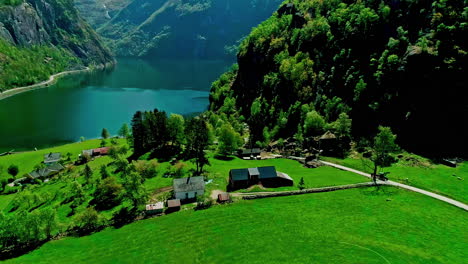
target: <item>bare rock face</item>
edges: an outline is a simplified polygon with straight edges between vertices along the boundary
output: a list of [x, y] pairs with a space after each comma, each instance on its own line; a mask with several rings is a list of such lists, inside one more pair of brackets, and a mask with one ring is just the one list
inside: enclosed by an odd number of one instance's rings
[[42, 30], [44, 27], [42, 20], [38, 15], [35, 9], [28, 3], [24, 3], [15, 7], [6, 8], [0, 12], [0, 30], [0, 36], [6, 40], [13, 44], [25, 46], [46, 44], [50, 41], [50, 37], [46, 31]]
[[48, 45], [63, 48], [81, 60], [84, 65], [94, 64], [99, 65], [105, 64], [113, 61], [113, 57], [107, 48], [105, 48], [97, 34], [94, 31], [78, 14], [75, 8], [72, 0], [27, 0], [23, 3], [16, 6], [0, 6], [0, 37], [13, 45], [27, 47], [37, 45]]

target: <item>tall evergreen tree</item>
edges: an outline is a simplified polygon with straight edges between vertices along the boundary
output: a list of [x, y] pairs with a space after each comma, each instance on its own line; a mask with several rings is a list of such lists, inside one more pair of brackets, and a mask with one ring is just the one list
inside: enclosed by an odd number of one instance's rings
[[134, 149], [134, 153], [137, 155], [143, 154], [144, 150], [144, 134], [145, 132], [143, 124], [143, 114], [141, 111], [137, 111], [134, 115], [131, 122], [132, 126], [133, 144]]
[[203, 166], [210, 164], [206, 156], [205, 151], [210, 143], [209, 129], [205, 121], [201, 117], [197, 117], [189, 120], [187, 123], [185, 131], [186, 131], [187, 143], [187, 154], [189, 158], [193, 158], [195, 160], [196, 168], [196, 173], [199, 174], [203, 171]]

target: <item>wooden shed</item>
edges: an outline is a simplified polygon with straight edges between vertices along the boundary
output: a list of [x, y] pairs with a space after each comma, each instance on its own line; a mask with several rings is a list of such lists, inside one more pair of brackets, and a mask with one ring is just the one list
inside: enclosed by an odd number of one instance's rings
[[171, 212], [179, 211], [181, 207], [181, 203], [180, 199], [172, 199], [167, 201], [167, 207], [166, 212], [170, 213]]
[[228, 193], [221, 193], [217, 195], [219, 196], [218, 197], [217, 199], [218, 203], [224, 203], [229, 202], [231, 201], [230, 196]]

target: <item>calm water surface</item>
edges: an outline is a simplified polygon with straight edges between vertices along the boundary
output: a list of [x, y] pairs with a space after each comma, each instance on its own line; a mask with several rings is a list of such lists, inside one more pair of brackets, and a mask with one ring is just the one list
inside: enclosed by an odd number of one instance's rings
[[155, 108], [171, 113], [188, 114], [200, 112], [207, 110], [209, 89], [212, 82], [231, 65], [231, 62], [221, 61], [160, 61], [156, 63], [151, 63], [134, 59], [120, 59], [118, 65], [112, 70], [69, 76], [60, 80], [56, 85], [46, 88], [20, 94], [0, 101], [0, 152], [13, 149], [20, 150], [24, 149], [41, 148], [62, 143], [78, 141], [80, 137], [91, 138], [99, 137], [103, 127], [107, 128], [112, 134], [116, 134], [120, 126], [124, 123], [129, 123], [135, 111], [140, 110], [151, 110]]

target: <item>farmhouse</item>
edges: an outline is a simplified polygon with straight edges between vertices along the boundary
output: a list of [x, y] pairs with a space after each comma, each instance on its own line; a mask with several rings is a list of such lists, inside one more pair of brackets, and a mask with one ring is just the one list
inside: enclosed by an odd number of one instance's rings
[[104, 147], [100, 148], [84, 150], [82, 151], [82, 155], [85, 156], [93, 157], [94, 156], [99, 156], [108, 155], [110, 148], [111, 147]]
[[92, 153], [94, 157], [95, 156], [99, 156], [108, 155], [108, 153], [110, 149], [110, 147], [103, 147], [101, 148], [93, 149]]
[[54, 163], [56, 164], [52, 164], [44, 168], [40, 169], [30, 172], [27, 176], [31, 179], [33, 179], [46, 178], [55, 174], [56, 174], [64, 169], [64, 167], [59, 163]]
[[154, 204], [150, 204], [146, 205], [146, 211], [145, 211], [147, 215], [150, 215], [159, 214], [163, 212], [164, 206], [163, 202], [158, 202]]
[[49, 153], [44, 155], [44, 164], [49, 165], [55, 164], [61, 160], [61, 153]]
[[268, 167], [263, 167], [243, 169], [231, 169], [229, 177], [229, 186], [232, 190], [246, 188], [252, 185], [259, 184], [259, 183], [266, 187], [267, 187], [293, 186], [293, 179], [286, 174], [277, 172], [274, 166], [266, 166]]
[[241, 157], [244, 159], [261, 159], [260, 155], [261, 153], [261, 149], [257, 148], [254, 148], [250, 149], [244, 149], [241, 154]]
[[173, 184], [175, 196], [175, 199], [184, 200], [193, 199], [197, 197], [197, 195], [203, 195], [204, 193], [205, 188], [205, 184], [203, 176], [195, 176], [197, 177], [192, 177], [176, 179], [173, 180]]

